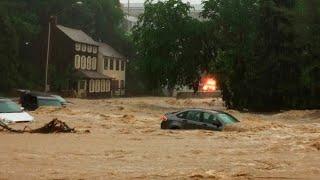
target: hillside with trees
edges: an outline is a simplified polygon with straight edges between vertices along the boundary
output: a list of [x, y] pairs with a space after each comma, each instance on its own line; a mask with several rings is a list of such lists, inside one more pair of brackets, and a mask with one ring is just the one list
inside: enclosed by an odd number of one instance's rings
[[188, 85], [198, 78], [200, 72], [207, 71], [215, 75], [223, 94], [223, 98], [229, 108], [260, 111], [286, 109], [320, 108], [320, 80], [319, 37], [320, 3], [315, 0], [308, 1], [282, 0], [207, 0], [203, 1], [204, 8], [202, 14], [204, 21], [199, 21], [189, 17], [190, 7], [179, 0], [169, 0], [162, 2], [155, 2], [150, 0], [145, 3], [145, 13], [139, 18], [139, 22], [134, 31], [133, 38], [139, 53], [139, 58], [136, 63], [136, 72], [142, 77], [148, 91], [166, 86], [173, 87], [177, 85]]

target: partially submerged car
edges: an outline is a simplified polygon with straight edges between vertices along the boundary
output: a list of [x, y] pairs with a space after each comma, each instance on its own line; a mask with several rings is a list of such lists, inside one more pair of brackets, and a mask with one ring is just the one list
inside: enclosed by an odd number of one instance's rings
[[221, 111], [210, 110], [206, 109], [187, 109], [178, 112], [174, 112], [165, 114], [161, 119], [162, 120], [161, 124], [161, 128], [164, 129], [201, 129], [218, 131], [222, 131], [226, 125], [237, 123], [239, 122], [236, 118], [229, 114]]
[[59, 100], [62, 105], [62, 106], [66, 106], [69, 102], [60, 96], [58, 95], [50, 95], [52, 96]]
[[11, 100], [6, 98], [1, 98], [0, 96], [0, 120], [4, 122], [5, 123], [10, 123], [25, 122], [29, 122], [34, 120], [34, 118], [26, 112], [24, 111], [22, 107], [21, 107], [17, 104]]
[[20, 94], [20, 102], [22, 106], [23, 107], [27, 110], [32, 111], [42, 106], [47, 106], [60, 107], [64, 106], [66, 102], [63, 98], [59, 96], [60, 97], [59, 99], [57, 95], [55, 96], [50, 94], [39, 92], [33, 92], [27, 91]]

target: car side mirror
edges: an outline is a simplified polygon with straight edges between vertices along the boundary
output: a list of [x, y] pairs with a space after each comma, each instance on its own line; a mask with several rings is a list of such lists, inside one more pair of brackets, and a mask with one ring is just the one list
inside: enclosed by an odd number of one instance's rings
[[20, 107], [21, 111], [24, 111], [26, 109], [24, 107]]

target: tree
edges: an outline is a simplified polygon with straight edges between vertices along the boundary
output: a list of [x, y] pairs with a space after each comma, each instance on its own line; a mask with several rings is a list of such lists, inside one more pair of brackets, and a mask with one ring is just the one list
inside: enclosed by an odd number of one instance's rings
[[299, 80], [300, 88], [301, 92], [300, 101], [301, 106], [306, 107], [310, 107], [319, 108], [320, 96], [320, 59], [319, 61], [320, 55], [320, 2], [315, 0], [310, 0], [308, 1], [297, 1], [295, 9], [295, 29], [297, 34], [299, 34], [297, 43], [300, 45], [301, 62], [300, 65], [302, 74]]
[[139, 17], [138, 24], [134, 27], [133, 34], [133, 41], [135, 42], [139, 57], [138, 68], [148, 90], [157, 90], [164, 86], [171, 90], [177, 85], [184, 85], [191, 84], [194, 80], [198, 78], [200, 72], [208, 67], [209, 61], [211, 61], [214, 55], [214, 48], [210, 41], [207, 40], [208, 36], [212, 36], [211, 31], [207, 31], [210, 26], [207, 24], [203, 24], [197, 20], [192, 18], [189, 16], [191, 7], [190, 5], [179, 0], [171, 0], [154, 2], [153, 0], [149, 0], [145, 2], [145, 12]]
[[255, 43], [258, 31], [257, 26], [258, 16], [259, 18], [257, 0], [243, 0], [245, 1], [237, 0], [210, 0], [204, 2], [204, 9], [202, 13], [203, 17], [215, 26], [217, 35], [220, 39], [218, 41], [214, 40], [219, 48], [217, 58], [211, 69], [212, 72], [216, 74], [219, 80], [223, 95], [223, 97], [228, 107], [242, 109], [247, 105], [248, 97], [249, 84], [246, 77], [250, 75], [250, 71], [253, 67], [250, 67], [250, 62], [253, 61]]
[[17, 50], [18, 48], [17, 37], [12, 23], [10, 22], [8, 14], [6, 10], [0, 3], [0, 34], [1, 32], [0, 41], [0, 57], [1, 61], [0, 66], [1, 71], [0, 72], [1, 81], [0, 86], [0, 90], [5, 91], [9, 90], [10, 88], [15, 86], [16, 85], [19, 78], [18, 75], [17, 66], [18, 66], [16, 58], [18, 54]]
[[317, 39], [319, 19], [318, 15], [319, 9], [315, 1], [310, 1], [306, 2], [290, 0], [209, 0], [204, 2], [204, 7], [203, 16], [216, 26], [218, 35], [221, 39], [219, 44], [218, 57], [211, 70], [219, 75], [219, 79], [223, 93], [223, 97], [228, 107], [242, 110], [246, 109], [253, 110], [275, 110], [293, 108], [315, 108], [319, 107], [319, 77], [319, 66], [318, 53], [319, 48]]

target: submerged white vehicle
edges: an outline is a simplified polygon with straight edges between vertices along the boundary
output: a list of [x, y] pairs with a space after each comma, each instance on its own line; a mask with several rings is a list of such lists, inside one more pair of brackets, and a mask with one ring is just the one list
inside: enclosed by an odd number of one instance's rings
[[34, 120], [34, 118], [26, 112], [17, 104], [9, 99], [3, 98], [0, 97], [0, 121], [2, 121], [5, 123], [9, 123], [26, 122], [30, 122]]

